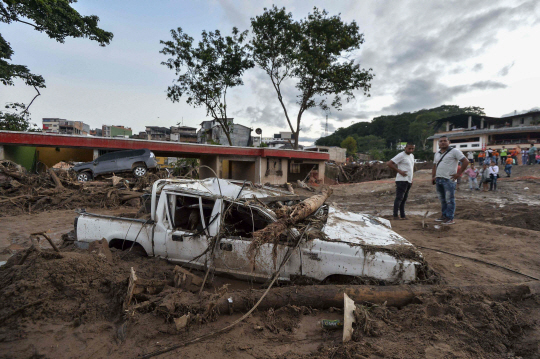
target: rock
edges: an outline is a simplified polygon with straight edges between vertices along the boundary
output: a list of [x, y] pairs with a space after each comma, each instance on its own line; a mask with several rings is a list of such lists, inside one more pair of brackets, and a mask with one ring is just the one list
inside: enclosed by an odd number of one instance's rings
[[92, 242], [89, 244], [88, 251], [91, 253], [95, 253], [99, 256], [103, 257], [103, 258], [112, 263], [113, 260], [111, 251], [110, 251], [107, 240], [104, 238], [101, 240]]
[[174, 320], [176, 328], [176, 330], [180, 331], [180, 330], [185, 328], [187, 327], [189, 323], [191, 318], [191, 314], [189, 313], [179, 318], [175, 318]]

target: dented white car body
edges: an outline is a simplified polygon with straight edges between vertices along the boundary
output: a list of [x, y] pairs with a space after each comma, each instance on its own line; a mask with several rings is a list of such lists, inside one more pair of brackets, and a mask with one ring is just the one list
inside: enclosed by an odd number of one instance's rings
[[[267, 187], [256, 188], [252, 183], [211, 178], [203, 180], [162, 180], [154, 182], [151, 200], [151, 219], [145, 220], [106, 216], [81, 212], [74, 225], [78, 242], [90, 242], [105, 238], [111, 246], [131, 247], [136, 243], [143, 247], [148, 255], [161, 257], [188, 267], [205, 268], [211, 259], [216, 272], [254, 280], [267, 280], [275, 271], [287, 251], [291, 250], [301, 232], [294, 227], [279, 240], [275, 257], [273, 253], [273, 244], [263, 244], [254, 260], [248, 253], [252, 232], [276, 220], [276, 214], [271, 209], [270, 203], [294, 204], [302, 198], [291, 193]], [[296, 277], [304, 277], [320, 280], [335, 276], [365, 277], [394, 282], [410, 282], [418, 279], [419, 271], [422, 266], [422, 257], [412, 244], [392, 230], [389, 221], [373, 216], [350, 212], [324, 205], [308, 221], [302, 241], [280, 273], [280, 280], [289, 280]], [[220, 238], [213, 257], [208, 249], [212, 238]]]

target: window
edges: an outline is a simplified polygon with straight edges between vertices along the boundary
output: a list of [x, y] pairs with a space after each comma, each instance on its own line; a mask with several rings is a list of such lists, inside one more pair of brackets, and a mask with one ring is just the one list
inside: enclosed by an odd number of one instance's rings
[[[171, 210], [171, 216], [173, 219], [172, 227], [175, 229], [202, 232], [205, 226], [209, 226], [211, 219], [211, 214], [214, 207], [215, 201], [206, 199], [200, 201], [198, 197], [183, 196], [177, 195], [170, 195], [169, 202]], [[201, 218], [201, 209], [200, 205], [202, 201], [203, 220]]]
[[471, 147], [480, 147], [480, 144], [472, 144]]
[[224, 225], [223, 228], [224, 236], [227, 238], [242, 237], [247, 238], [251, 238], [253, 232], [266, 227], [271, 221], [270, 219], [265, 216], [256, 208], [246, 206], [237, 204], [233, 204], [229, 209], [230, 202], [225, 202], [225, 206], [226, 212], [223, 221]]
[[290, 173], [294, 173], [299, 174], [300, 172], [300, 164], [295, 163], [291, 163], [291, 166]]
[[100, 162], [104, 161], [108, 161], [113, 159], [113, 153], [107, 153], [97, 158], [96, 161]]
[[459, 146], [461, 147], [459, 148], [465, 148], [469, 146], [467, 144], [463, 144]]

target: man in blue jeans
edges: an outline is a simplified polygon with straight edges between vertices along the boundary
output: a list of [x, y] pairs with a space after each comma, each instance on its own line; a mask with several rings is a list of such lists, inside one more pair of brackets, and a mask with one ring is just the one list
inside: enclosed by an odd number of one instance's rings
[[[469, 162], [460, 150], [449, 147], [450, 143], [449, 139], [445, 136], [441, 136], [438, 142], [440, 150], [435, 154], [434, 161], [434, 166], [432, 170], [432, 182], [436, 187], [437, 192], [442, 208], [442, 213], [441, 217], [435, 220], [445, 225], [455, 224], [454, 218], [455, 208], [455, 198], [456, 180], [461, 176], [463, 171], [468, 167]], [[458, 171], [458, 162], [462, 163]]]
[[[405, 212], [405, 204], [407, 200], [409, 192], [411, 188], [413, 180], [414, 164], [414, 157], [413, 153], [416, 146], [412, 143], [408, 141], [404, 150], [387, 162], [387, 166], [389, 167], [397, 173], [395, 181], [396, 185], [396, 195], [394, 203], [393, 216], [394, 219], [400, 219], [404, 220], [407, 219]], [[398, 210], [400, 215], [398, 217]]]

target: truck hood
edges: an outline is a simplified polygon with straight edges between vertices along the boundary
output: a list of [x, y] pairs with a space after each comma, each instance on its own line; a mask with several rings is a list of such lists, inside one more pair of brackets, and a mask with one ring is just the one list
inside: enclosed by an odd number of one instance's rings
[[408, 246], [414, 249], [414, 246], [403, 237], [398, 234], [391, 229], [391, 224], [388, 220], [370, 215], [345, 211], [335, 207], [329, 206], [327, 221], [322, 230], [328, 240], [344, 242], [354, 245], [358, 245], [381, 248], [386, 247], [390, 249], [394, 249], [398, 247]]

